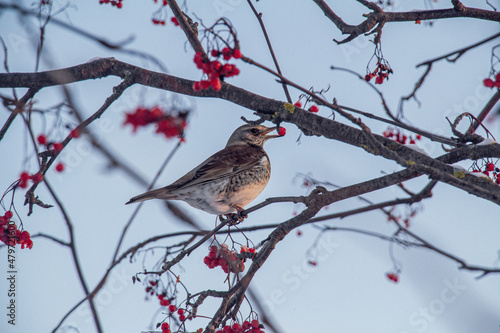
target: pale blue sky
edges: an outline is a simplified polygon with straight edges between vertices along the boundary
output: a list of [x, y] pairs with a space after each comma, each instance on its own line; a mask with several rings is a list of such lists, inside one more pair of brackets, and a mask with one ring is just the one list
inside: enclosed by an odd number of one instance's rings
[[[500, 323], [499, 276], [493, 275], [475, 281], [477, 274], [458, 270], [456, 263], [428, 251], [394, 246], [394, 257], [403, 265], [399, 284], [392, 284], [384, 275], [392, 269], [388, 242], [361, 235], [341, 232], [324, 234], [317, 250], [318, 267], [307, 266], [307, 252], [319, 233], [311, 226], [302, 228], [303, 237], [291, 234], [280, 244], [252, 282], [263, 303], [284, 332], [314, 331], [415, 333], [496, 332]], [[331, 64], [363, 73], [374, 49], [364, 36], [343, 47], [331, 42], [342, 37], [337, 29], [327, 20], [312, 1], [259, 1], [256, 5], [263, 17], [284, 75], [304, 87], [329, 88], [328, 99], [384, 117], [378, 97], [368, 86], [349, 74], [329, 70]], [[72, 141], [60, 158], [68, 166], [62, 175], [51, 171], [46, 176], [57, 192], [74, 223], [78, 253], [90, 288], [94, 287], [109, 264], [120, 232], [136, 207], [123, 205], [129, 198], [145, 190], [119, 171], [107, 171], [107, 161], [84, 138]], [[315, 178], [346, 186], [401, 169], [397, 164], [342, 143], [304, 136], [293, 126], [285, 123], [286, 137], [265, 144], [272, 163], [272, 179], [255, 204], [267, 197], [306, 194], [296, 173], [311, 173]], [[412, 222], [411, 230], [435, 245], [474, 264], [490, 267], [498, 265], [499, 210], [496, 205], [440, 183]], [[70, 307], [74, 306], [83, 296], [68, 250], [52, 242], [38, 237], [32, 250], [17, 250], [19, 305], [16, 327], [7, 326], [3, 311], [0, 332], [51, 331]], [[151, 14], [158, 8], [153, 1], [125, 2], [121, 10], [101, 5], [95, 0], [71, 5], [59, 18], [109, 40], [120, 41], [135, 36], [129, 46], [160, 58], [172, 75], [199, 81], [201, 75], [192, 62], [193, 53], [180, 29], [170, 24], [163, 28], [150, 23]], [[380, 87], [394, 112], [400, 96], [408, 94], [423, 71], [414, 66], [497, 33], [499, 24], [461, 19], [435, 21], [433, 27], [411, 23], [386, 24], [382, 39], [383, 51], [395, 74]], [[493, 42], [466, 54], [455, 64], [438, 62], [418, 95], [423, 106], [408, 102], [406, 117], [416, 126], [446, 136], [451, 136], [445, 116], [453, 120], [460, 108], [476, 115], [493, 92], [483, 87], [481, 82], [489, 72], [490, 52]], [[149, 106], [164, 102], [170, 95], [166, 92], [135, 86], [127, 91], [89, 130], [150, 181], [175, 144], [147, 129], [134, 134], [123, 124], [124, 114], [142, 103]], [[242, 123], [239, 117], [253, 118], [252, 112], [225, 101], [180, 97], [181, 102], [193, 107], [186, 140], [160, 178], [158, 186], [168, 185], [224, 145], [232, 131]], [[116, 268], [96, 300], [105, 332], [139, 332], [153, 328], [149, 324], [163, 319], [155, 302], [146, 300], [143, 285], [132, 285], [131, 276], [142, 269], [142, 256], [134, 263], [125, 262]], [[198, 16], [209, 26], [221, 14], [229, 18], [237, 29], [243, 54], [272, 68], [272, 62], [257, 22], [245, 0], [220, 0], [200, 3], [189, 2], [189, 13]], [[77, 65], [96, 57], [112, 57], [159, 72], [160, 68], [146, 61], [99, 47], [93, 42], [49, 24], [40, 71]], [[25, 19], [21, 25], [12, 10], [0, 14], [1, 36], [9, 47], [9, 67], [12, 72], [34, 71], [35, 19]], [[23, 123], [18, 118], [0, 144], [1, 167], [0, 188], [5, 190], [23, 170], [36, 171]], [[146, 202], [132, 226], [121, 248], [127, 248], [154, 235], [187, 229], [165, 211], [160, 202]], [[176, 269], [191, 292], [226, 288], [221, 270], [209, 270], [201, 263], [209, 248], [201, 247]], [[17, 192], [15, 202], [26, 229], [32, 233], [43, 232], [67, 241], [67, 231], [58, 208], [36, 210], [28, 218], [22, 191]], [[88, 116], [96, 111], [119, 82], [115, 77], [69, 85], [77, 106]], [[241, 74], [227, 82], [270, 98], [286, 100], [280, 85], [269, 75], [238, 61]], [[375, 212], [323, 223], [332, 226], [345, 226], [389, 234], [394, 230], [381, 212]], [[293, 215], [293, 204], [277, 204], [252, 213], [243, 226], [283, 222]], [[348, 23], [357, 24], [368, 10], [354, 1], [328, 2]], [[68, 331], [94, 332], [86, 304], [76, 311], [65, 322]], [[38, 109], [60, 103], [59, 88], [43, 89], [35, 98]], [[392, 188], [365, 195], [376, 203], [405, 195], [402, 191]], [[214, 217], [181, 203], [186, 212], [207, 228], [213, 227]], [[356, 198], [333, 204], [325, 213], [344, 211], [361, 205]], [[418, 143], [433, 157], [443, 153], [440, 146], [425, 140]], [[425, 8], [421, 0], [415, 9], [408, 1], [397, 1], [397, 11]], [[417, 192], [426, 182], [425, 176], [408, 182], [406, 187]], [[210, 317], [218, 303], [208, 300], [199, 313]], [[44, 132], [42, 117], [33, 115], [35, 133]], [[43, 185], [36, 192], [44, 202], [54, 203]], [[386, 125], [365, 120], [375, 133], [382, 133]], [[268, 231], [247, 234], [256, 243], [266, 238]], [[205, 327], [207, 320], [198, 318], [189, 329]], [[51, 132], [51, 139], [63, 139], [65, 130]], [[466, 5], [485, 8], [485, 1], [467, 1]], [[0, 293], [5, 301], [5, 280], [0, 278]], [[488, 128], [499, 138], [498, 121]], [[157, 250], [155, 260], [148, 254], [146, 264], [154, 264], [161, 252]], [[0, 124], [8, 118], [7, 112], [0, 111]], [[322, 107], [318, 115], [328, 117], [331, 113]], [[53, 118], [48, 116], [46, 126], [51, 129]], [[448, 2], [440, 1], [435, 6], [448, 6]], [[291, 89], [295, 101], [300, 93]], [[11, 90], [1, 89], [0, 94], [7, 95]], [[2, 271], [7, 259], [0, 259]], [[56, 0], [56, 7], [66, 3]], [[27, 8], [31, 2], [21, 1]]]

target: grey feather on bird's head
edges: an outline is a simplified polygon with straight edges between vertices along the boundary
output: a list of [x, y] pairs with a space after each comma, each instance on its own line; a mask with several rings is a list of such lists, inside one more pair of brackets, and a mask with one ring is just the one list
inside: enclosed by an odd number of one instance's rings
[[245, 144], [262, 147], [267, 140], [273, 138], [280, 137], [280, 135], [265, 135], [276, 129], [274, 126], [269, 128], [262, 125], [257, 125], [245, 124], [236, 129], [231, 136], [227, 142], [226, 147], [240, 145], [245, 145]]

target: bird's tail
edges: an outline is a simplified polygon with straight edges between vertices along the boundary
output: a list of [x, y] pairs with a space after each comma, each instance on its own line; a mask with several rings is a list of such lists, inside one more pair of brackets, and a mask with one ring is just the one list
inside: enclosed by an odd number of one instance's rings
[[173, 199], [172, 194], [171, 196], [165, 188], [160, 188], [160, 189], [149, 191], [131, 198], [125, 205], [129, 204], [142, 201], [158, 198], [156, 199]]

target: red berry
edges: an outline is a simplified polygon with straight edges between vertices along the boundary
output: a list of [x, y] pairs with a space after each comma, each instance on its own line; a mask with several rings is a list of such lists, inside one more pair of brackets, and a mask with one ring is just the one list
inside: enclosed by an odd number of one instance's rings
[[164, 116], [164, 114], [160, 107], [156, 106], [150, 110], [149, 116], [153, 122], [157, 120], [163, 116]]
[[386, 77], [382, 75], [378, 75], [376, 78], [375, 83], [378, 84], [382, 84], [385, 78]]
[[295, 101], [294, 106], [301, 108], [302, 106], [302, 104], [300, 100], [296, 102]]
[[55, 168], [57, 172], [62, 172], [64, 169], [64, 164], [60, 162], [56, 165], [56, 168]]
[[199, 81], [195, 81], [197, 82], [194, 82], [193, 86], [193, 90], [197, 92], [201, 91], [202, 89], [201, 82]]
[[185, 321], [186, 320], [186, 316], [184, 315], [180, 315], [179, 318], [180, 321]]
[[224, 47], [221, 52], [223, 56], [223, 57], [225, 60], [229, 60], [230, 59], [232, 55], [231, 56], [231, 51], [228, 47]]
[[210, 80], [210, 86], [214, 89], [212, 90], [218, 91], [220, 90], [222, 86], [221, 81], [217, 78]]
[[184, 314], [184, 310], [182, 309], [178, 309], [177, 312], [178, 315], [183, 315]]
[[242, 55], [240, 49], [234, 49], [233, 53], [233, 57], [236, 59], [240, 59]]
[[123, 5], [121, 1], [119, 1], [116, 5], [117, 8], [122, 8]]
[[58, 152], [62, 151], [64, 147], [64, 145], [60, 142], [55, 142], [57, 143], [53, 143], [53, 147], [55, 151], [56, 150]]
[[210, 81], [205, 80], [201, 80], [203, 81], [200, 81], [201, 89], [204, 90], [208, 89], [211, 85]]
[[485, 78], [483, 82], [484, 86], [491, 88], [494, 86], [494, 83], [492, 79], [488, 78], [486, 80]]
[[286, 134], [286, 129], [284, 127], [280, 127], [278, 130], [278, 135], [283, 136]]
[[259, 321], [254, 319], [255, 320], [252, 320], [250, 324], [251, 326], [251, 327], [255, 328], [259, 327]]
[[212, 57], [218, 57], [219, 55], [219, 51], [215, 49], [212, 49], [211, 52]]
[[31, 178], [34, 183], [40, 183], [43, 179], [43, 175], [41, 173], [37, 173], [33, 175], [32, 174]]
[[316, 105], [312, 105], [309, 109], [309, 111], [313, 113], [317, 113], [319, 110], [319, 109]]
[[171, 20], [171, 21], [175, 26], [179, 26], [180, 25], [176, 17], [172, 17]]
[[169, 328], [169, 324], [165, 322], [163, 324], [162, 322], [161, 329], [164, 330], [165, 330]]
[[22, 172], [24, 173], [21, 173], [20, 178], [21, 181], [26, 181], [30, 179], [30, 175], [26, 172]]
[[44, 134], [40, 134], [37, 138], [38, 143], [42, 145], [46, 145], [47, 143], [47, 139], [45, 135]]
[[10, 220], [13, 216], [13, 215], [12, 211], [6, 211], [4, 215], [4, 218], [8, 220]]
[[171, 304], [170, 306], [169, 304], [169, 311], [171, 312], [175, 312], [176, 310], [176, 309], [175, 305]]
[[169, 300], [167, 299], [164, 299], [160, 300], [160, 305], [163, 306], [169, 306], [170, 304]]
[[210, 64], [210, 70], [213, 72], [217, 72], [221, 69], [222, 65], [219, 61], [212, 61]]
[[495, 168], [494, 164], [492, 163], [488, 163], [486, 166], [486, 171], [493, 171]]
[[393, 273], [387, 273], [386, 275], [388, 279], [396, 283], [397, 283], [399, 278], [397, 274]]
[[70, 133], [70, 137], [72, 138], [76, 138], [80, 137], [80, 133], [78, 129], [74, 128], [76, 129], [73, 129]]

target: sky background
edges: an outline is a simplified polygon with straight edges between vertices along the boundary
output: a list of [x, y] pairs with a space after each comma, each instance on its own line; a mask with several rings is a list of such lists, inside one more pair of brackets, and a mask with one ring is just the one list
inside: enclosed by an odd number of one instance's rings
[[[301, 228], [303, 235], [290, 234], [279, 245], [251, 283], [268, 314], [274, 317], [282, 332], [317, 331], [350, 332], [498, 332], [500, 323], [500, 277], [493, 274], [477, 280], [477, 274], [459, 270], [454, 262], [424, 249], [403, 248], [372, 237], [346, 232], [321, 233], [314, 225]], [[363, 75], [374, 49], [367, 36], [340, 47], [331, 40], [343, 37], [312, 1], [259, 1], [256, 5], [263, 18], [284, 75], [305, 88], [330, 89], [325, 95], [330, 101], [335, 97], [339, 103], [384, 117], [379, 98], [367, 84], [348, 73], [330, 70], [331, 65], [348, 68]], [[185, 142], [160, 177], [156, 187], [170, 184], [224, 145], [234, 129], [242, 124], [241, 116], [254, 120], [253, 112], [225, 101], [180, 96], [134, 85], [88, 128], [98, 139], [150, 182], [177, 142], [155, 134], [151, 127], [132, 134], [131, 127], [123, 127], [124, 114], [140, 105], [151, 106], [173, 103], [192, 108]], [[78, 253], [88, 286], [93, 289], [111, 261], [119, 235], [136, 207], [123, 205], [129, 198], [146, 190], [118, 170], [109, 169], [107, 160], [84, 138], [72, 141], [60, 156], [67, 169], [62, 174], [50, 169], [46, 177], [59, 195], [74, 225]], [[291, 124], [282, 124], [288, 130], [285, 137], [265, 143], [273, 167], [270, 182], [264, 191], [250, 206], [270, 197], [308, 194], [297, 174], [306, 174], [344, 187], [400, 170], [397, 164], [343, 143], [303, 135]], [[5, 323], [6, 279], [0, 279], [2, 309], [0, 332], [51, 331], [69, 309], [84, 297], [68, 250], [49, 240], [35, 237], [33, 249], [17, 249], [17, 322], [15, 328]], [[441, 183], [436, 186], [432, 198], [422, 203], [410, 229], [434, 245], [472, 264], [489, 267], [498, 266], [500, 230], [498, 206]], [[156, 56], [166, 67], [169, 74], [193, 80], [202, 79], [192, 60], [194, 55], [181, 30], [168, 22], [166, 26], [154, 26], [150, 19], [159, 6], [152, 1], [125, 1], [121, 10], [93, 1], [71, 3], [57, 18], [116, 43], [134, 37], [126, 47]], [[395, 73], [380, 88], [394, 113], [400, 97], [409, 93], [424, 70], [414, 65], [477, 42], [499, 31], [497, 23], [452, 18], [427, 24], [391, 23], [383, 28], [382, 49]], [[444, 136], [452, 136], [446, 118], [453, 120], [460, 112], [478, 113], [494, 92], [481, 85], [489, 72], [492, 41], [467, 53], [455, 63], [437, 62], [418, 95], [421, 105], [406, 103], [405, 115], [410, 124]], [[142, 332], [164, 318], [156, 301], [147, 301], [142, 284], [133, 285], [131, 277], [145, 266], [149, 268], [161, 257], [161, 250], [139, 255], [133, 263], [125, 261], [113, 271], [95, 300], [105, 332]], [[39, 71], [79, 65], [97, 57], [110, 57], [155, 71], [162, 70], [149, 61], [110, 50], [54, 24], [48, 24]], [[235, 25], [243, 54], [272, 68], [272, 62], [258, 23], [245, 0], [219, 0], [188, 3], [187, 12], [208, 26], [224, 15]], [[30, 17], [19, 18], [14, 11], [1, 11], [0, 16], [0, 35], [7, 45], [10, 72], [30, 72], [35, 70], [35, 50], [39, 40], [37, 19]], [[18, 117], [0, 144], [0, 188], [7, 189], [25, 169], [32, 173], [38, 169], [23, 121]], [[166, 212], [159, 201], [144, 204], [121, 246], [123, 250], [155, 235], [190, 229]], [[201, 262], [208, 252], [208, 244], [198, 249], [174, 270], [192, 293], [207, 289], [227, 289], [221, 269], [210, 270]], [[21, 189], [13, 201], [26, 229], [32, 234], [43, 232], [68, 241], [68, 232], [59, 210], [36, 208], [29, 218]], [[87, 118], [96, 111], [120, 81], [112, 77], [68, 85], [76, 105]], [[241, 73], [227, 82], [266, 97], [286, 101], [283, 90], [271, 75], [238, 61]], [[394, 229], [378, 211], [318, 224], [354, 228], [392, 235]], [[304, 207], [287, 203], [272, 205], [252, 213], [242, 226], [283, 222]], [[69, 131], [55, 124], [56, 116], [35, 114], [32, 121], [35, 134], [46, 133], [55, 141], [63, 139]], [[355, 1], [327, 2], [346, 22], [357, 25], [368, 10]], [[83, 305], [65, 321], [66, 332], [94, 332], [94, 327], [87, 305]], [[35, 98], [37, 109], [56, 106], [63, 98], [60, 88], [43, 89]], [[400, 189], [393, 187], [365, 195], [375, 203], [406, 196]], [[192, 219], [211, 229], [215, 217], [179, 202]], [[319, 214], [345, 211], [365, 204], [354, 198], [333, 204]], [[394, 12], [428, 8], [428, 1], [395, 1]], [[393, 268], [391, 254], [401, 265], [400, 281], [395, 285], [385, 277]], [[440, 146], [424, 139], [417, 144], [433, 157], [444, 153]], [[424, 176], [405, 183], [410, 190], [419, 191], [428, 180]], [[208, 300], [199, 312], [210, 317], [219, 302]], [[374, 133], [382, 133], [388, 126], [364, 118]], [[269, 230], [246, 234], [255, 244], [266, 238]], [[36, 192], [45, 203], [55, 203], [43, 185]], [[6, 272], [6, 247], [0, 248], [0, 268]], [[192, 331], [205, 326], [208, 320], [199, 317], [190, 327]], [[488, 122], [490, 132], [499, 137], [500, 123]], [[488, 9], [484, 1], [464, 1], [465, 5]], [[77, 124], [67, 113], [58, 119], [73, 126]], [[434, 8], [449, 7], [448, 1], [431, 2]], [[319, 116], [330, 117], [331, 111], [320, 107]], [[0, 124], [5, 122], [9, 113], [0, 111]], [[164, 246], [184, 239], [178, 238], [156, 244]], [[291, 89], [292, 100], [297, 100], [300, 93]], [[29, 9], [31, 1], [16, 1]], [[0, 89], [1, 95], [11, 95], [10, 89]], [[66, 2], [55, 0], [55, 7], [61, 8]], [[307, 264], [310, 259], [318, 261], [317, 267]], [[403, 216], [408, 211], [403, 207], [398, 210]], [[19, 88], [18, 97], [27, 90]], [[247, 316], [247, 305], [241, 309]]]

